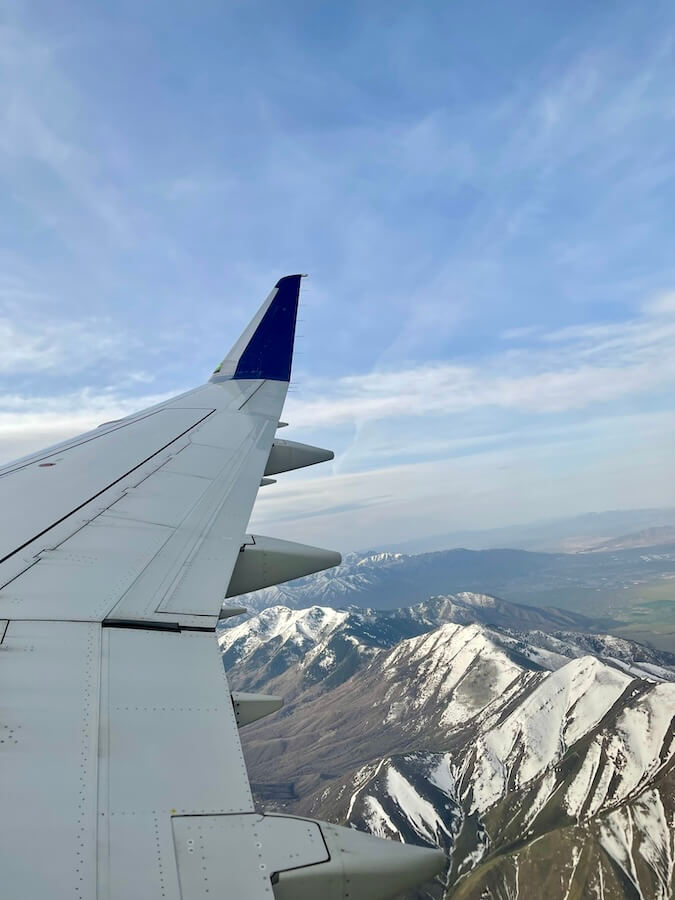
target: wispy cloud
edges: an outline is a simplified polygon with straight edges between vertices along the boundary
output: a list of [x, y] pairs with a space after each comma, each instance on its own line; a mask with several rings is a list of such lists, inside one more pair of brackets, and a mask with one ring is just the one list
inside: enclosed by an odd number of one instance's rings
[[[97, 157], [74, 140], [71, 128], [65, 133], [63, 117], [58, 114], [75, 99], [63, 81], [49, 48], [41, 46], [18, 31], [5, 27], [0, 33], [0, 70], [3, 76], [3, 85], [0, 91], [1, 107], [0, 158], [6, 168], [10, 165], [25, 167], [33, 163], [46, 168], [58, 181], [62, 189], [93, 218], [118, 240], [129, 242], [133, 233], [132, 222], [127, 211], [128, 207], [114, 187], [102, 175]], [[55, 224], [54, 213], [46, 203], [42, 210], [35, 206], [34, 213], [42, 216], [47, 224]], [[18, 192], [23, 202], [32, 202], [35, 192], [19, 188]], [[44, 94], [35, 90], [40, 83], [44, 87]], [[42, 192], [43, 203], [47, 198], [46, 192]], [[66, 231], [62, 238], [69, 239]]]
[[[0, 316], [0, 374], [8, 375], [56, 373], [60, 375], [72, 375], [88, 368], [109, 366], [112, 361], [128, 356], [131, 349], [129, 335], [116, 331], [110, 320], [96, 320], [71, 322], [54, 320], [50, 321], [36, 320], [19, 325], [10, 318]], [[0, 406], [4, 402], [0, 396]]]
[[[249, 530], [320, 544], [339, 546], [342, 551], [384, 546], [445, 532], [529, 522], [535, 519], [576, 514], [583, 510], [675, 505], [675, 483], [671, 477], [675, 438], [671, 414], [636, 413], [620, 419], [599, 418], [587, 422], [525, 431], [515, 445], [503, 449], [487, 446], [463, 456], [396, 465], [382, 465], [365, 472], [281, 476], [280, 482], [260, 492]], [[347, 507], [344, 511], [332, 509], [338, 500]]]
[[468, 364], [432, 362], [421, 366], [342, 377], [330, 382], [308, 386], [303, 399], [291, 399], [288, 413], [298, 425], [332, 425], [369, 420], [449, 414], [486, 407], [545, 414], [588, 408], [651, 391], [675, 387], [675, 308], [668, 293], [645, 305], [644, 316], [619, 323], [596, 322], [550, 331], [522, 329], [509, 337], [527, 339], [524, 346], [485, 356]]

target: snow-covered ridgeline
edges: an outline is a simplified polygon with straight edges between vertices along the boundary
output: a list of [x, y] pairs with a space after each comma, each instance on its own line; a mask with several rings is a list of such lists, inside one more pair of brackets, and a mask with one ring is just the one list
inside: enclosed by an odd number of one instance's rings
[[[429, 634], [429, 644], [420, 645], [419, 653], [430, 657], [429, 665], [439, 671], [447, 661], [448, 653], [454, 653], [461, 643], [483, 644], [482, 656], [486, 663], [496, 654], [500, 659], [498, 667], [503, 671], [507, 658], [526, 668], [551, 671], [566, 665], [570, 659], [591, 655], [599, 657], [630, 676], [654, 680], [675, 680], [675, 667], [661, 662], [668, 657], [611, 635], [592, 635], [569, 632], [548, 633], [537, 630], [524, 632], [467, 621], [472, 609], [483, 614], [495, 603], [499, 603], [502, 616], [506, 603], [484, 595], [463, 593], [453, 597], [441, 597], [407, 609], [388, 611], [350, 609], [339, 610], [329, 606], [315, 606], [299, 610], [280, 605], [270, 607], [237, 624], [229, 624], [218, 631], [222, 652], [228, 655], [228, 664], [249, 658], [265, 645], [303, 649], [306, 665], [318, 657], [320, 649], [334, 637], [339, 637], [357, 646], [389, 648], [408, 635]], [[457, 648], [444, 648], [436, 663], [431, 660], [434, 646], [442, 647], [446, 637], [456, 635]], [[473, 658], [469, 648], [453, 663], [453, 673], [457, 673], [462, 658], [468, 661]], [[332, 664], [328, 658], [321, 663], [329, 672]], [[448, 709], [447, 722], [452, 721], [454, 713]], [[318, 648], [314, 656], [310, 653], [312, 646]], [[400, 644], [400, 654], [407, 650]], [[438, 676], [430, 673], [433, 682]], [[438, 628], [441, 636], [434, 637]]]
[[241, 660], [251, 655], [264, 644], [276, 640], [282, 644], [291, 643], [297, 646], [312, 647], [323, 642], [333, 633], [345, 623], [349, 613], [330, 608], [315, 606], [306, 610], [294, 610], [281, 606], [266, 609], [243, 623], [219, 632], [218, 638], [222, 653], [237, 645]]

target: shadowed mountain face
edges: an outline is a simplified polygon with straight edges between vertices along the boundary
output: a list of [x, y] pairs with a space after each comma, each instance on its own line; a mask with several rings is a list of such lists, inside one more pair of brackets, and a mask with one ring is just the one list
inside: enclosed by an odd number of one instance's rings
[[492, 598], [475, 596], [437, 598], [414, 608], [387, 612], [271, 609], [219, 635], [232, 687], [283, 692], [288, 702], [281, 712], [242, 731], [251, 780], [263, 805], [342, 822], [400, 840], [442, 845], [451, 856], [445, 885], [437, 884], [430, 895], [440, 898], [452, 887], [452, 898], [550, 897], [671, 898], [673, 865], [675, 658], [610, 636], [498, 628], [447, 620], [487, 606]]

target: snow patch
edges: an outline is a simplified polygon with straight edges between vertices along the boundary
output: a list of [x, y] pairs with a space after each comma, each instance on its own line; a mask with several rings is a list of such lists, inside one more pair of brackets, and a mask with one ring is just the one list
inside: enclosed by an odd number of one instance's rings
[[668, 900], [671, 896], [671, 886], [674, 866], [673, 847], [673, 833], [668, 821], [661, 797], [657, 789], [644, 792], [633, 805], [633, 817], [638, 836], [638, 852], [654, 872], [658, 885], [658, 891], [653, 900]]
[[390, 838], [394, 836], [400, 837], [400, 833], [377, 799], [371, 795], [364, 796], [364, 821], [369, 832], [377, 836], [384, 838]]
[[387, 771], [387, 792], [408, 819], [418, 834], [436, 845], [440, 832], [450, 837], [450, 832], [433, 805], [422, 797], [409, 782], [391, 763]]
[[623, 871], [632, 883], [640, 900], [646, 900], [641, 889], [635, 868], [635, 864], [632, 856], [633, 838], [633, 824], [629, 809], [620, 809], [609, 814], [600, 825], [599, 836], [600, 843], [603, 848]]
[[662, 683], [656, 685], [633, 706], [628, 706], [621, 714], [617, 722], [616, 733], [611, 736], [607, 746], [607, 753], [616, 770], [616, 784], [612, 799], [624, 799], [657, 770], [673, 755], [674, 748], [672, 741], [669, 747], [663, 747], [675, 713], [675, 683]]
[[443, 754], [435, 767], [430, 772], [428, 777], [429, 781], [451, 799], [456, 800], [456, 784], [452, 770], [450, 754]]
[[523, 823], [523, 832], [527, 831], [546, 804], [554, 791], [556, 786], [556, 779], [554, 771], [551, 769], [546, 772], [541, 780], [539, 787], [535, 796], [531, 802]]
[[594, 741], [589, 748], [583, 761], [581, 768], [566, 792], [564, 801], [568, 814], [578, 820], [582, 809], [587, 799], [597, 771], [600, 758], [601, 748], [599, 742]]

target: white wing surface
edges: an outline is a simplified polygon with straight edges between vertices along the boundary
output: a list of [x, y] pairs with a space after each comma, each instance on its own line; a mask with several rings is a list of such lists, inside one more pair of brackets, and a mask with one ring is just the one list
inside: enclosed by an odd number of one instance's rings
[[331, 452], [275, 438], [290, 378], [300, 276], [282, 278], [208, 384], [161, 404], [0, 468], [0, 880], [3, 900], [91, 900], [213, 900], [217, 898], [282, 900], [387, 897], [436, 873], [444, 858], [434, 851], [403, 847], [323, 823], [261, 814], [254, 809], [237, 728], [280, 707], [280, 698], [230, 693], [214, 635], [224, 598], [337, 565], [339, 554], [245, 532], [262, 477], [332, 458]]

